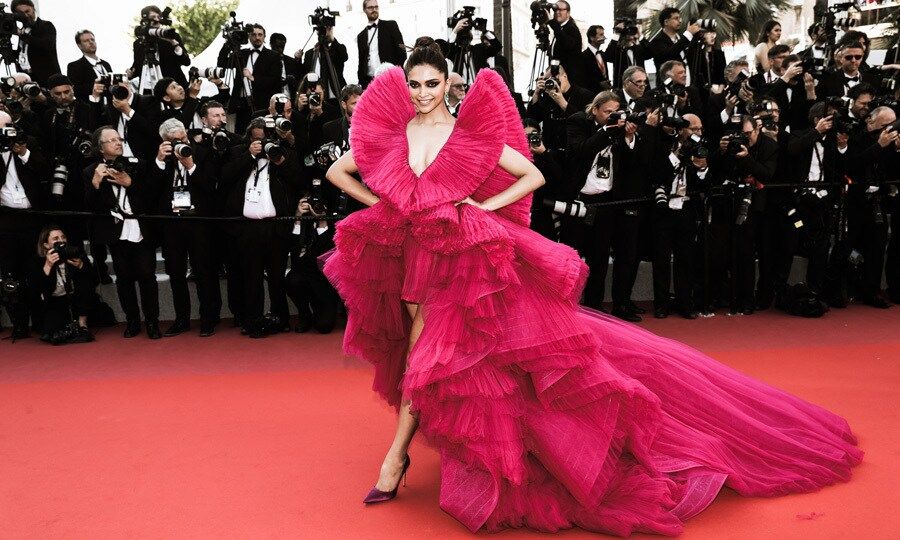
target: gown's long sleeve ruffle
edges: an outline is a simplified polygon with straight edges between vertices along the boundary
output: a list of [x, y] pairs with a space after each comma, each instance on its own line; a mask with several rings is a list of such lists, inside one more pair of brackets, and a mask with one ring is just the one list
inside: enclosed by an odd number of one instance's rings
[[[548, 532], [573, 526], [625, 536], [635, 531], [678, 534], [684, 521], [707, 507], [724, 484], [746, 495], [766, 496], [812, 490], [850, 477], [850, 468], [863, 457], [846, 422], [832, 413], [731, 370], [693, 349], [576, 305], [588, 271], [573, 249], [547, 240], [528, 229], [528, 199], [494, 213], [454, 203], [470, 195], [480, 201], [505, 189], [515, 180], [496, 165], [505, 144], [529, 156], [514, 104], [498, 74], [482, 69], [466, 99], [449, 141], [420, 178], [409, 168], [406, 126], [414, 114], [402, 72], [398, 67], [374, 79], [355, 111], [351, 145], [364, 180], [381, 202], [341, 221], [324, 270], [341, 295], [349, 311], [344, 350], [375, 365], [374, 389], [395, 407], [406, 396], [419, 413], [421, 431], [441, 454], [441, 507], [472, 530], [525, 526]], [[420, 303], [426, 327], [406, 359], [410, 323], [402, 301]]]

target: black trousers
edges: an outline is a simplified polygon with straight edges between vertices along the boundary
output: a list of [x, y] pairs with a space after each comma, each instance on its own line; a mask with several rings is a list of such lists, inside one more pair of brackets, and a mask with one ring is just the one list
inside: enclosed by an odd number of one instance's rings
[[[857, 287], [857, 293], [865, 300], [870, 299], [881, 292], [883, 270], [885, 265], [885, 253], [887, 241], [888, 227], [886, 218], [881, 224], [876, 222], [871, 208], [868, 204], [860, 207], [849, 207], [847, 223], [847, 256], [851, 250], [856, 249], [863, 256], [862, 274], [858, 276]], [[845, 268], [849, 272], [849, 264]]]
[[531, 213], [531, 221], [530, 228], [536, 232], [549, 239], [555, 241], [559, 241], [559, 235], [554, 223], [554, 215], [551, 209], [544, 207], [533, 207]]
[[241, 261], [243, 299], [243, 317], [246, 323], [261, 318], [264, 312], [264, 301], [263, 280], [267, 281], [270, 304], [270, 311], [277, 315], [286, 323], [290, 319], [285, 289], [285, 274], [288, 260], [289, 240], [279, 234], [279, 227], [285, 227], [282, 223], [263, 221], [256, 222], [250, 221], [241, 224], [238, 242], [238, 251]]
[[72, 293], [57, 297], [51, 296], [43, 301], [43, 334], [51, 334], [60, 330], [79, 317], [88, 315], [96, 300], [93, 278], [82, 272], [71, 271]]
[[694, 308], [693, 290], [694, 266], [698, 251], [696, 211], [693, 206], [693, 201], [685, 201], [683, 210], [656, 207], [652, 212], [653, 254], [652, 271], [653, 275], [654, 303], [657, 307], [667, 307], [670, 299], [670, 285], [674, 266], [674, 280], [675, 302], [679, 309], [688, 311]]
[[588, 226], [579, 218], [567, 218], [574, 224], [579, 236], [577, 243], [579, 253], [584, 259], [590, 270], [584, 293], [584, 305], [594, 308], [600, 308], [605, 296], [605, 284], [611, 250], [613, 255], [612, 300], [614, 307], [622, 306], [630, 301], [639, 263], [638, 256], [638, 246], [640, 226], [647, 209], [639, 207], [608, 206], [599, 208], [593, 224]]
[[340, 300], [339, 295], [318, 266], [316, 257], [309, 255], [292, 259], [291, 268], [285, 279], [285, 287], [288, 296], [298, 309], [300, 321], [309, 320], [318, 332], [327, 333], [334, 329]]
[[754, 231], [755, 221], [761, 218], [751, 211], [743, 225], [738, 225], [721, 220], [716, 220], [708, 225], [706, 254], [710, 277], [708, 296], [712, 304], [706, 309], [713, 309], [724, 301], [732, 311], [740, 311], [750, 308], [755, 308], [754, 290], [756, 282], [756, 269]]
[[198, 221], [184, 222], [173, 222], [169, 221], [162, 224], [162, 252], [172, 291], [176, 320], [185, 321], [190, 320], [191, 306], [187, 278], [188, 256], [193, 274], [195, 276], [201, 321], [214, 322], [219, 318], [220, 299], [217, 306], [216, 297], [218, 286], [218, 275], [213, 271], [211, 248], [212, 237], [210, 225]]
[[[885, 270], [888, 296], [894, 301], [900, 300], [900, 209], [895, 207], [891, 213], [890, 224], [890, 238], [887, 249]], [[894, 205], [900, 204], [900, 201], [894, 201]]]
[[[0, 217], [0, 278], [12, 278], [20, 283], [20, 292], [15, 303], [6, 306], [7, 312], [15, 328], [29, 328], [29, 314], [37, 314], [40, 297], [38, 290], [30, 281], [29, 271], [37, 254], [36, 250], [39, 231], [36, 223], [31, 217], [6, 215]], [[39, 321], [34, 322], [39, 326]]]
[[116, 287], [121, 307], [125, 314], [128, 322], [140, 322], [140, 314], [136, 287], [140, 286], [141, 308], [146, 322], [157, 322], [159, 317], [159, 309], [158, 286], [155, 273], [156, 267], [156, 254], [155, 247], [146, 240], [136, 243], [122, 240], [118, 240], [109, 244], [116, 280]]

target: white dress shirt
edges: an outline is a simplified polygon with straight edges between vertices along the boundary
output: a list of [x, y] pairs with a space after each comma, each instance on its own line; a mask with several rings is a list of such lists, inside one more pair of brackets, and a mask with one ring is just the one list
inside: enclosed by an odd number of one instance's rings
[[250, 174], [245, 183], [245, 199], [243, 207], [243, 216], [252, 219], [259, 219], [276, 216], [276, 210], [272, 199], [269, 173], [269, 167], [270, 163], [268, 159], [262, 158], [257, 161], [256, 167]]
[[378, 36], [377, 34], [380, 29], [380, 20], [376, 20], [368, 25], [366, 38], [368, 43], [369, 56], [368, 57], [367, 75], [371, 76], [375, 76], [377, 70], [381, 63], [378, 45]]
[[[2, 151], [0, 157], [4, 164], [8, 164], [7, 169], [5, 182], [0, 190], [0, 205], [8, 208], [27, 209], [31, 208], [31, 204], [18, 177], [17, 167], [15, 161], [11, 155], [11, 151]], [[26, 150], [25, 154], [19, 158], [25, 164], [30, 157], [30, 150]]]

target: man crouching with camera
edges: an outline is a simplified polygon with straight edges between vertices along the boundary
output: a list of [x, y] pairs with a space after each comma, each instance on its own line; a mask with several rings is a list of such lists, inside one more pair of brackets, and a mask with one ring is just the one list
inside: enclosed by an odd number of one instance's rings
[[69, 244], [65, 232], [57, 225], [47, 225], [38, 236], [37, 253], [41, 257], [39, 269], [35, 274], [34, 282], [38, 288], [42, 298], [43, 323], [42, 340], [55, 345], [90, 342], [94, 340], [87, 326], [87, 315], [95, 296], [96, 283], [91, 265], [80, 246], [76, 244]]

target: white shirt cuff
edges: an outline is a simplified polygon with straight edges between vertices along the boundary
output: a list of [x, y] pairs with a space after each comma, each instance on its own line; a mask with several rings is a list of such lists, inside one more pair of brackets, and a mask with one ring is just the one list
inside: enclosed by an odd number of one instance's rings
[[845, 154], [846, 152], [849, 147], [849, 145], [842, 148], [838, 147], [837, 149], [840, 154]]
[[727, 109], [723, 109], [720, 114], [720, 119], [723, 124], [727, 123], [729, 119], [729, 114], [727, 113]]
[[127, 121], [132, 119], [135, 113], [134, 109], [130, 109], [129, 113], [124, 113], [123, 112], [122, 117]]
[[20, 161], [21, 159], [22, 163], [27, 163], [31, 155], [31, 150], [26, 148], [26, 149], [25, 153], [21, 156], [20, 157]]
[[686, 30], [683, 34], [685, 38], [689, 41], [692, 41], [694, 36], [693, 35], [691, 32]]
[[90, 95], [89, 96], [89, 101], [94, 103], [98, 103], [100, 102], [100, 98], [92, 94]]
[[158, 159], [155, 159], [155, 162], [157, 166], [160, 170], [165, 170], [165, 162]]
[[197, 167], [197, 165], [195, 162], [194, 164], [191, 168], [187, 170], [187, 173], [191, 175], [194, 174], [195, 171]]

